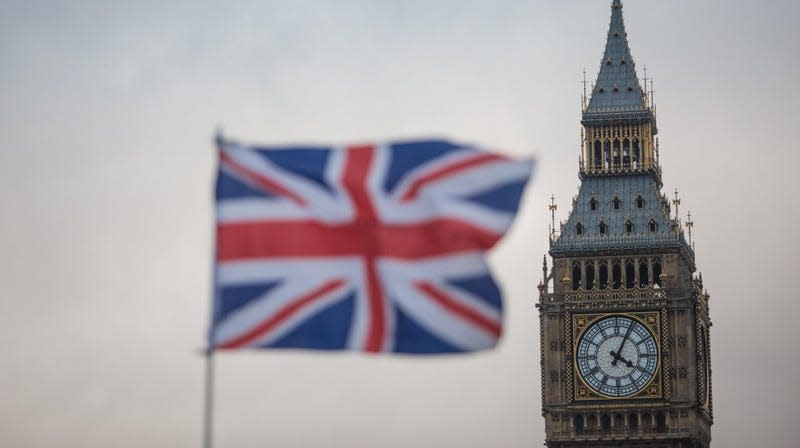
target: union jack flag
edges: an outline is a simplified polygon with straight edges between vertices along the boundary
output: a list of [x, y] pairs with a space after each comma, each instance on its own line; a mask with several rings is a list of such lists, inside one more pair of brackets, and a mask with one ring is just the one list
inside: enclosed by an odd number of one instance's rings
[[219, 173], [216, 186], [217, 236], [213, 322], [210, 331], [210, 347], [217, 349], [256, 348], [295, 348], [376, 352], [441, 353], [479, 350], [494, 347], [501, 333], [502, 305], [499, 290], [491, 276], [484, 256], [510, 226], [533, 166], [533, 160], [515, 160], [473, 147], [438, 140], [335, 147], [256, 148], [219, 140]]

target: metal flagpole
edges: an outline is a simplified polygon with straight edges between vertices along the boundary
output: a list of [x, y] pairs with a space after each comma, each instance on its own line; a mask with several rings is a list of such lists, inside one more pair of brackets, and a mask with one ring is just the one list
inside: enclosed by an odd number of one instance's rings
[[213, 416], [214, 382], [214, 352], [213, 348], [206, 349], [205, 358], [206, 367], [205, 372], [205, 387], [204, 410], [203, 447], [204, 448], [212, 448], [213, 444]]
[[[204, 352], [205, 360], [205, 380], [204, 403], [203, 428], [203, 448], [213, 448], [213, 442], [214, 392], [214, 361], [213, 324], [216, 313], [217, 302], [216, 261], [216, 247], [214, 247], [214, 257], [212, 263], [212, 283], [211, 288], [212, 292], [211, 309], [211, 328], [210, 326], [207, 342], [208, 346]], [[214, 145], [217, 152], [224, 141], [222, 126], [218, 126], [214, 136]]]

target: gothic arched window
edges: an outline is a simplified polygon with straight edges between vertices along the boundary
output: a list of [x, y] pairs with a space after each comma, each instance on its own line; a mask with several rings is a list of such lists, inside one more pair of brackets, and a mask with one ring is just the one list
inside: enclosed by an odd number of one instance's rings
[[638, 138], [634, 138], [632, 141], [632, 152], [634, 164], [638, 167], [638, 166], [641, 162], [640, 155], [640, 147]]
[[615, 414], [614, 419], [614, 427], [616, 432], [624, 432], [625, 422], [625, 420], [622, 414]]
[[601, 432], [605, 433], [609, 433], [611, 429], [611, 419], [609, 415], [603, 415], [601, 418]]
[[642, 420], [642, 431], [645, 433], [650, 433], [652, 430], [652, 418], [651, 414], [647, 413], [644, 413], [641, 418]]
[[630, 140], [626, 138], [626, 139], [623, 140], [623, 164], [624, 168], [629, 169], [631, 163]]
[[598, 207], [598, 203], [596, 199], [594, 198], [592, 198], [589, 203], [590, 207], [590, 211], [596, 211]]
[[655, 259], [652, 266], [653, 274], [653, 283], [659, 286], [659, 287], [663, 287], [662, 284], [661, 278], [662, 270], [661, 264], [659, 259]]
[[599, 232], [601, 235], [605, 235], [607, 231], [607, 226], [604, 221], [601, 221], [599, 225]]
[[651, 219], [649, 223], [649, 229], [651, 233], [655, 233], [656, 232], [658, 227], [656, 222], [652, 219]]
[[619, 260], [615, 260], [612, 267], [612, 289], [619, 289], [621, 285], [622, 278], [621, 273], [621, 268]]
[[630, 431], [633, 432], [637, 432], [639, 427], [638, 422], [638, 415], [634, 413], [632, 413], [628, 415], [628, 426]]
[[579, 222], [576, 226], [576, 234], [578, 235], [582, 235], [584, 230], [582, 224], [580, 223]]
[[573, 263], [572, 276], [572, 290], [576, 290], [580, 287], [581, 283], [581, 275], [582, 271], [581, 270], [580, 262], [577, 261]]
[[655, 429], [657, 433], [665, 433], [666, 431], [666, 418], [664, 414], [665, 413], [660, 412], [656, 414], [656, 429]]
[[635, 268], [634, 264], [630, 259], [626, 263], [625, 271], [626, 275], [625, 284], [626, 288], [633, 288], [635, 284]]
[[595, 286], [595, 275], [594, 262], [590, 261], [586, 265], [586, 289], [589, 290], [593, 289]]
[[629, 219], [626, 223], [626, 234], [627, 232], [629, 234], [633, 232], [633, 224]]
[[619, 210], [621, 207], [621, 200], [617, 197], [615, 197], [612, 202], [613, 202], [613, 209], [615, 210]]
[[599, 289], [603, 290], [607, 288], [609, 275], [607, 262], [604, 260], [600, 262], [599, 269]]
[[595, 432], [597, 428], [597, 419], [595, 415], [589, 415], [586, 421], [588, 429], [591, 433]]
[[644, 208], [645, 202], [643, 198], [639, 195], [636, 200], [637, 208], [640, 209]]
[[584, 417], [581, 415], [576, 415], [574, 418], [573, 422], [575, 430], [576, 435], [582, 435], [584, 432]]
[[600, 168], [602, 165], [602, 143], [598, 140], [597, 139], [594, 143], [594, 153], [593, 164], [595, 168]]
[[648, 263], [646, 259], [641, 259], [639, 266], [639, 283], [641, 288], [646, 287], [649, 283]]

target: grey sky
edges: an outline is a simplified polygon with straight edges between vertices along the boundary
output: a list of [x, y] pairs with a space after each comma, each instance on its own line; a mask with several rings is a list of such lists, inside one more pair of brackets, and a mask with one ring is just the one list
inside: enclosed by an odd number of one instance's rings
[[[600, 65], [610, 1], [305, 1], [276, 2], [4, 2], [0, 20], [0, 248], [0, 445], [17, 447], [200, 446], [203, 360], [194, 352], [202, 346], [207, 323], [212, 222], [210, 196], [214, 166], [210, 137], [218, 123], [232, 136], [255, 142], [338, 142], [439, 135], [540, 158], [538, 171], [513, 230], [491, 256], [506, 294], [505, 336], [498, 351], [474, 356], [427, 359], [266, 352], [223, 355], [218, 358], [217, 446], [258, 447], [542, 446], [544, 432], [540, 412], [538, 317], [534, 305], [549, 217], [545, 203], [554, 192], [562, 220], [578, 187], [577, 166], [582, 68], [591, 81]], [[698, 263], [712, 297], [712, 347], [715, 411], [714, 446], [792, 447], [800, 372], [796, 267], [800, 266], [797, 133], [800, 68], [800, 4], [793, 1], [627, 1], [624, 11], [633, 56], [655, 79], [665, 192], [681, 189], [681, 212], [692, 210]]]

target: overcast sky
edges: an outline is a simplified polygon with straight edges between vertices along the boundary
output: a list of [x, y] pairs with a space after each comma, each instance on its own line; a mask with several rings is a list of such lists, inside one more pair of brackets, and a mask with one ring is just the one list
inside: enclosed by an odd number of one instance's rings
[[[12, 447], [168, 447], [201, 445], [203, 346], [208, 317], [212, 227], [211, 188], [215, 169], [211, 135], [218, 124], [231, 136], [253, 142], [357, 142], [374, 139], [444, 136], [539, 159], [539, 167], [514, 227], [490, 258], [506, 295], [505, 335], [498, 350], [480, 355], [420, 360], [406, 357], [270, 352], [219, 355], [215, 436], [219, 446], [272, 447], [542, 446], [538, 316], [534, 307], [550, 217], [545, 204], [552, 193], [559, 199], [558, 219], [565, 219], [576, 188], [582, 69], [592, 79], [598, 70], [608, 25], [610, 0], [539, 1], [294, 1], [276, 2], [3, 2], [0, 18], [0, 332], [0, 445]], [[623, 9], [634, 59], [655, 78], [665, 191], [681, 190], [681, 214], [692, 210], [698, 264], [712, 297], [712, 351], [715, 409], [715, 447], [794, 447], [800, 376], [798, 270], [800, 266], [798, 149], [800, 56], [800, 4], [794, 0], [628, 1]]]

